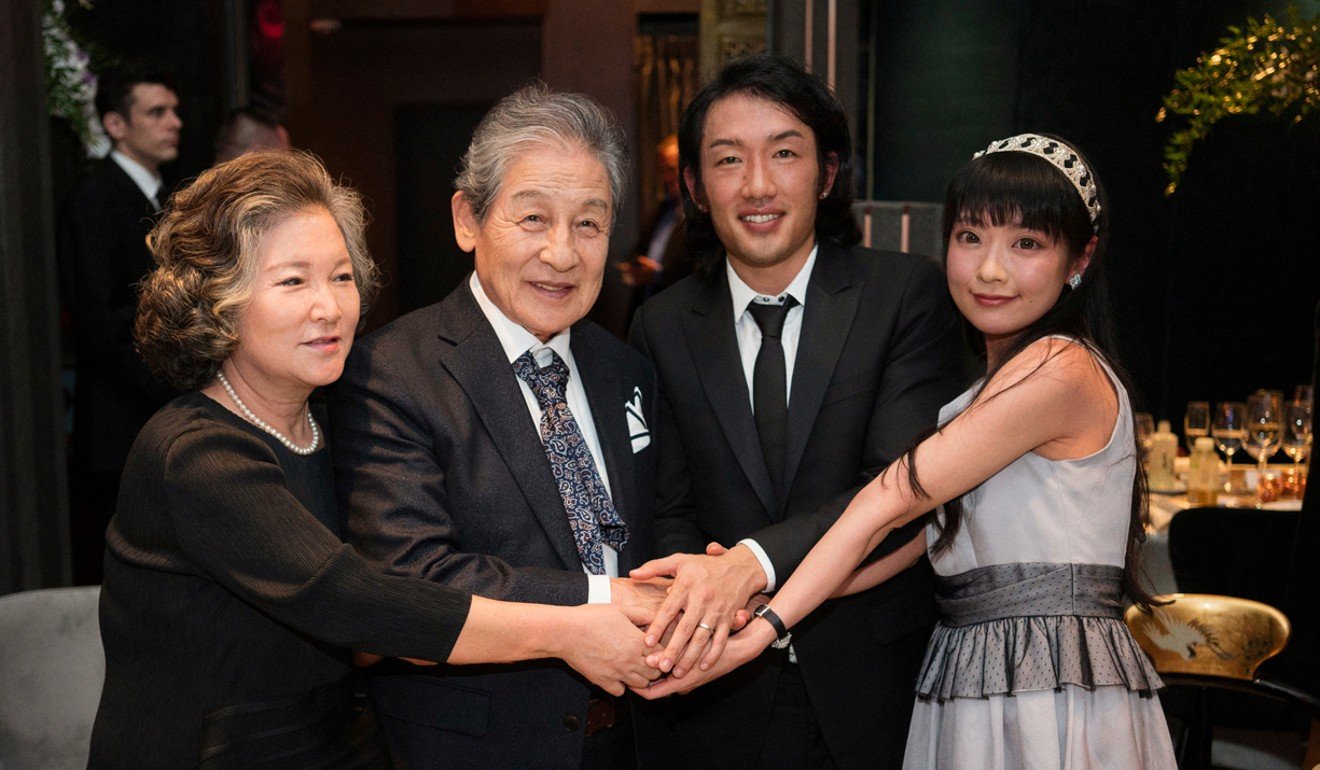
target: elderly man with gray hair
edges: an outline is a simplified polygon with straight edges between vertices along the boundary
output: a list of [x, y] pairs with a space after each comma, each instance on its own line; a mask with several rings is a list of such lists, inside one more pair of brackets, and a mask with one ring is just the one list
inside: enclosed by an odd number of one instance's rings
[[[618, 576], [653, 556], [650, 511], [655, 457], [648, 431], [655, 403], [655, 379], [648, 361], [584, 317], [598, 296], [627, 171], [621, 132], [604, 108], [585, 97], [529, 85], [501, 101], [479, 124], [463, 161], [452, 202], [457, 243], [474, 255], [475, 272], [443, 301], [396, 320], [356, 345], [331, 400], [332, 434], [343, 534], [386, 572], [421, 577], [489, 598], [565, 605], [604, 602], [659, 605], [664, 583], [637, 583]], [[370, 689], [397, 760], [408, 767], [630, 767], [636, 760], [628, 702], [597, 689], [557, 660], [483, 667], [416, 666], [392, 660], [373, 666]]]

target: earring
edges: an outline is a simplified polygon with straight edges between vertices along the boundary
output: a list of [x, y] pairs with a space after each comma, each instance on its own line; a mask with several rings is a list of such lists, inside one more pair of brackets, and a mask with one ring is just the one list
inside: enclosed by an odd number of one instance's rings
[[1075, 290], [1081, 285], [1082, 279], [1079, 272], [1068, 279], [1067, 284], [1071, 289]]
[[819, 197], [820, 201], [826, 199], [828, 195], [828, 191], [827, 191], [820, 193]]

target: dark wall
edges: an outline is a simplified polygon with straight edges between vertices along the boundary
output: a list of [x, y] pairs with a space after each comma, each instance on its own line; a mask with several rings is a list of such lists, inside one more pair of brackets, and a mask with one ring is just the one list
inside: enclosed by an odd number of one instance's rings
[[40, 2], [16, 2], [0, 5], [0, 59], [9, 67], [0, 86], [0, 354], [5, 362], [0, 368], [0, 594], [67, 584], [70, 577], [68, 510], [64, 471], [62, 409], [59, 403], [56, 282], [44, 81], [25, 74], [41, 72]]
[[[874, 50], [876, 109], [874, 188], [877, 199], [942, 200], [949, 177], [990, 140], [1025, 131], [1053, 132], [1077, 143], [1090, 157], [1109, 193], [1112, 230], [1108, 254], [1121, 356], [1134, 377], [1139, 404], [1178, 425], [1187, 399], [1240, 399], [1259, 386], [1285, 390], [1310, 378], [1310, 319], [1317, 301], [1316, 240], [1311, 235], [1317, 202], [1315, 130], [1291, 130], [1272, 119], [1225, 124], [1194, 152], [1185, 182], [1173, 198], [1165, 198], [1161, 151], [1171, 127], [1153, 122], [1177, 70], [1194, 64], [1197, 54], [1215, 48], [1229, 25], [1284, 9], [1284, 2], [1116, 0], [1101, 2], [903, 0], [876, 5], [863, 20]], [[1320, 3], [1300, 3], [1303, 16], [1318, 12]]]

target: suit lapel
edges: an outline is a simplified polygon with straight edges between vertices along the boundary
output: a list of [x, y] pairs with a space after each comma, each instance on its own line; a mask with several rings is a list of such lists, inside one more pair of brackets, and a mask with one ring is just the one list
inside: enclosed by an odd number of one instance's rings
[[627, 396], [624, 392], [617, 368], [600, 356], [598, 347], [590, 344], [586, 331], [580, 324], [573, 332], [571, 346], [579, 377], [582, 381], [609, 478], [610, 494], [620, 516], [631, 528], [634, 524], [635, 481], [634, 462], [625, 410]]
[[[107, 176], [125, 197], [139, 204], [138, 208], [143, 212], [143, 218], [155, 221], [159, 213], [148, 198], [123, 168], [113, 159], [107, 156], [104, 160], [107, 170]], [[157, 196], [163, 196], [165, 192], [163, 185]]]
[[581, 559], [574, 544], [561, 499], [537, 431], [531, 420], [519, 385], [496, 334], [482, 313], [465, 281], [461, 290], [446, 300], [441, 319], [440, 338], [452, 345], [442, 352], [440, 362], [462, 388], [566, 568], [581, 568]]
[[704, 279], [702, 291], [695, 297], [689, 314], [685, 315], [683, 327], [698, 377], [722, 429], [742, 469], [768, 512], [774, 511], [774, 494], [752, 413], [748, 390], [735, 335], [732, 302], [724, 270], [718, 270]]
[[[789, 408], [788, 429], [785, 463], [786, 488], [790, 488], [805, 450], [806, 445], [857, 310], [859, 291], [847, 291], [852, 284], [847, 256], [838, 246], [822, 241], [817, 260], [809, 280], [801, 333], [797, 349]], [[782, 510], [775, 515], [782, 517]]]

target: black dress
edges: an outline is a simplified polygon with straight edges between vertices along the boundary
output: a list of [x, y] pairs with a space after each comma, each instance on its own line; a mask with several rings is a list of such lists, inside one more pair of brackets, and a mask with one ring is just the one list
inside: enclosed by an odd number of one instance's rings
[[126, 465], [116, 513], [109, 526], [99, 618], [106, 659], [106, 678], [92, 736], [90, 767], [160, 768], [250, 766], [264, 760], [280, 767], [351, 767], [365, 765], [380, 747], [378, 733], [352, 710], [348, 649], [445, 661], [465, 621], [471, 598], [438, 585], [378, 574], [340, 540], [330, 457], [326, 449], [300, 457], [200, 392], [177, 398], [158, 412], [140, 432]]

